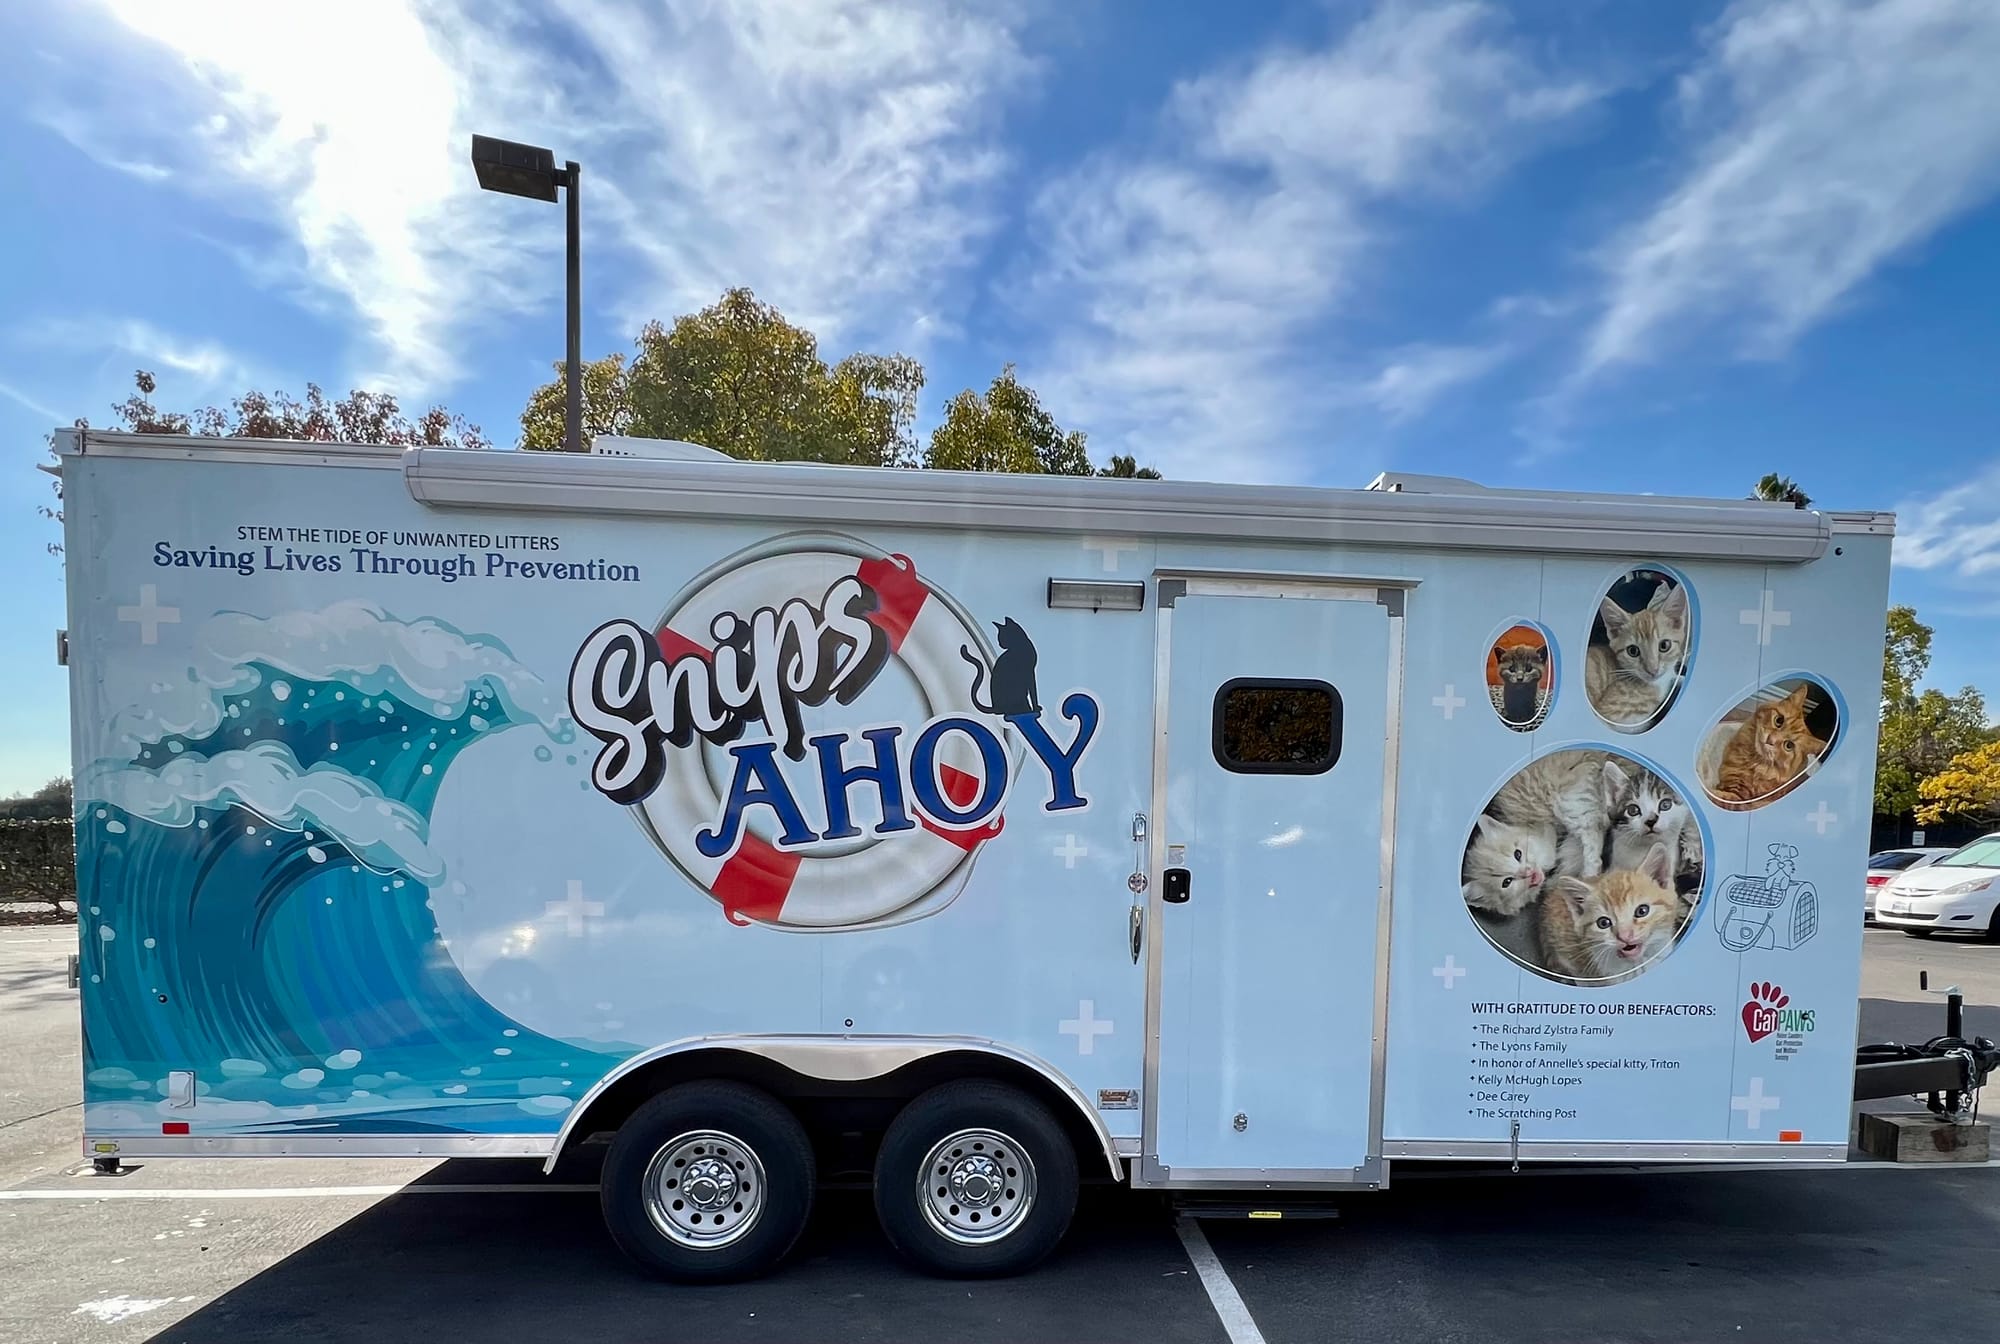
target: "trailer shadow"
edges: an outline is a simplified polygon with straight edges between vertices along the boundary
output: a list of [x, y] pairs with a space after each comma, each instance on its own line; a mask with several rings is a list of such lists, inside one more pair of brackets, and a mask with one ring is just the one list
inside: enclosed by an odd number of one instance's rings
[[1268, 1341], [1333, 1339], [1479, 1341], [1483, 1344], [1554, 1340], [1680, 1341], [1715, 1339], [1881, 1340], [1888, 1335], [1956, 1335], [2000, 1305], [1990, 1268], [1991, 1248], [2000, 1233], [2000, 1170], [1981, 1169], [1465, 1176], [1405, 1180], [1378, 1202], [1356, 1201], [1341, 1222], [1292, 1226], [1250, 1223], [1207, 1223], [1208, 1236]]
[[[1087, 1190], [1071, 1237], [1034, 1275], [1010, 1280], [960, 1283], [926, 1278], [905, 1268], [881, 1238], [866, 1191], [823, 1191], [807, 1234], [779, 1273], [749, 1284], [694, 1288], [655, 1283], [632, 1269], [609, 1240], [592, 1193], [410, 1194], [388, 1199], [236, 1287], [154, 1338], [192, 1344], [279, 1337], [291, 1344], [369, 1339], [605, 1339], [650, 1338], [877, 1341], [1015, 1341], [1087, 1338], [1148, 1344], [1227, 1344], [1160, 1202], [1115, 1189]], [[492, 1184], [499, 1165], [456, 1162], [432, 1170], [420, 1184]]]

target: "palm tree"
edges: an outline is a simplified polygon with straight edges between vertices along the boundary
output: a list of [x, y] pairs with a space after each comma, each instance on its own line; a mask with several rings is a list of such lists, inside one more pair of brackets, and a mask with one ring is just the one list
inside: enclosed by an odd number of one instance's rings
[[1771, 472], [1762, 477], [1756, 484], [1752, 498], [1766, 501], [1791, 503], [1795, 508], [1804, 509], [1810, 507], [1812, 501], [1793, 479]]

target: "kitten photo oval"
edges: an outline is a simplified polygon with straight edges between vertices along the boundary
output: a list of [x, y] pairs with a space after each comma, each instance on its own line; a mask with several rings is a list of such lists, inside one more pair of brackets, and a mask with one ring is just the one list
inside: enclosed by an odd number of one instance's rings
[[1821, 679], [1803, 673], [1781, 676], [1742, 699], [1704, 734], [1697, 752], [1696, 772], [1711, 803], [1731, 811], [1751, 811], [1781, 799], [1802, 785], [1833, 751], [1842, 726], [1840, 700]]
[[1580, 986], [1611, 986], [1631, 980], [1665, 957], [1681, 940], [1697, 916], [1705, 875], [1705, 830], [1684, 789], [1657, 768], [1619, 750], [1579, 747], [1549, 753], [1532, 761], [1503, 783], [1476, 818], [1461, 857], [1461, 895], [1471, 920], [1491, 945], [1521, 966], [1553, 981]]
[[1517, 732], [1531, 732], [1542, 724], [1553, 705], [1557, 680], [1555, 652], [1550, 634], [1534, 622], [1519, 621], [1502, 632], [1488, 647], [1484, 679], [1493, 707], [1503, 725]]
[[1680, 577], [1660, 568], [1642, 567], [1624, 573], [1611, 583], [1593, 613], [1585, 658], [1585, 695], [1597, 716], [1617, 731], [1635, 733], [1647, 730], [1664, 717], [1680, 691], [1691, 661], [1694, 618], [1692, 593]]

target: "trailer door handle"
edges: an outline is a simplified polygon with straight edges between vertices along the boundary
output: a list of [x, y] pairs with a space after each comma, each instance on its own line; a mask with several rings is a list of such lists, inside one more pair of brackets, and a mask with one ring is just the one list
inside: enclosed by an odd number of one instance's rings
[[1190, 898], [1191, 875], [1189, 869], [1182, 867], [1171, 867], [1164, 870], [1163, 876], [1162, 897], [1163, 902], [1178, 904], [1187, 902]]

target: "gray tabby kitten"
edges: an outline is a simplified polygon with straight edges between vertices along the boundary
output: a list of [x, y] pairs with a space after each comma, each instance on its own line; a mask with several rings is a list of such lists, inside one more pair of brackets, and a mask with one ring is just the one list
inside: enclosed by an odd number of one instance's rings
[[1662, 582], [1655, 590], [1645, 609], [1630, 613], [1608, 596], [1601, 599], [1600, 612], [1608, 643], [1589, 645], [1586, 656], [1586, 689], [1593, 708], [1609, 722], [1624, 724], [1642, 722], [1658, 711], [1672, 688], [1687, 646], [1688, 604], [1685, 589]]
[[1531, 762], [1503, 785], [1487, 810], [1501, 820], [1520, 827], [1554, 829], [1559, 836], [1554, 872], [1579, 877], [1594, 877], [1603, 871], [1603, 856], [1611, 797], [1624, 783], [1623, 773], [1600, 752], [1579, 750], [1553, 753]]
[[1634, 766], [1611, 768], [1619, 773], [1621, 785], [1613, 790], [1610, 803], [1610, 870], [1638, 870], [1655, 844], [1664, 846], [1672, 862], [1668, 870], [1677, 877], [1691, 867], [1698, 869], [1701, 860], [1699, 830], [1691, 826], [1692, 815], [1685, 803], [1663, 779], [1650, 770]]

